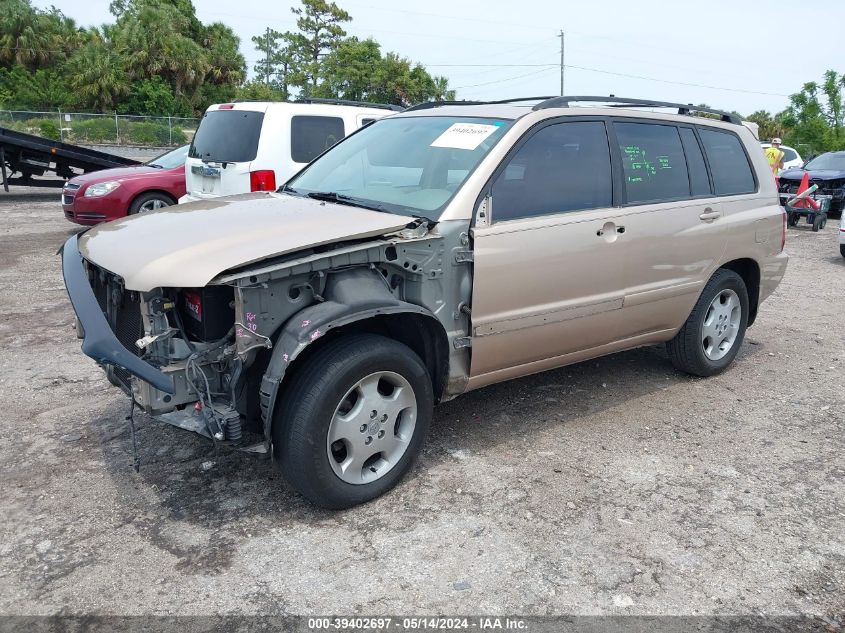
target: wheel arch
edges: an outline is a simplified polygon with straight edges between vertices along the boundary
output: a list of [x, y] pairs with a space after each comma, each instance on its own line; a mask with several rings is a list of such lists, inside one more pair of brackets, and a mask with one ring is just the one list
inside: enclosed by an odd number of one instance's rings
[[342, 290], [333, 293], [329, 290], [324, 302], [313, 304], [294, 314], [278, 331], [274, 338], [273, 350], [260, 382], [259, 395], [265, 438], [270, 438], [274, 410], [279, 399], [284, 397], [284, 387], [300, 365], [316, 351], [345, 335], [356, 333], [375, 333], [403, 343], [417, 353], [429, 370], [436, 403], [441, 399], [448, 378], [449, 350], [447, 333], [439, 321], [428, 309], [402, 301], [393, 296], [380, 276], [365, 269], [344, 272], [335, 286], [347, 285], [355, 290], [355, 301], [342, 302], [338, 299], [351, 299], [351, 294]]
[[160, 194], [172, 201], [173, 206], [178, 203], [177, 199], [170, 193], [164, 189], [156, 188], [152, 188], [139, 191], [133, 194], [127, 206], [127, 212], [139, 197], [153, 193]]
[[749, 313], [747, 325], [750, 327], [754, 322], [758, 312], [760, 289], [760, 267], [757, 261], [751, 258], [739, 258], [722, 264], [719, 268], [730, 270], [737, 273], [743, 280], [746, 286], [748, 292], [749, 306]]

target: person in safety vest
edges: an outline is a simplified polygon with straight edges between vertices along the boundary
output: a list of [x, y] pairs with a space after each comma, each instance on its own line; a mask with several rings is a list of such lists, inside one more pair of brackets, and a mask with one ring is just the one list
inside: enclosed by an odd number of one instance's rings
[[784, 166], [783, 159], [785, 154], [780, 148], [782, 142], [780, 138], [774, 138], [771, 142], [771, 147], [765, 149], [765, 153], [767, 160], [775, 178], [778, 178], [781, 170]]

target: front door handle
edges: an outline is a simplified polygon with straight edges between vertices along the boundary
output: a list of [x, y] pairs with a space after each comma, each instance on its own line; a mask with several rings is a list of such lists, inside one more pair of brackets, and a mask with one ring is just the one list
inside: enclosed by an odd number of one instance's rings
[[706, 208], [703, 213], [699, 215], [700, 220], [708, 222], [718, 219], [722, 214], [718, 211], [714, 211], [710, 208]]

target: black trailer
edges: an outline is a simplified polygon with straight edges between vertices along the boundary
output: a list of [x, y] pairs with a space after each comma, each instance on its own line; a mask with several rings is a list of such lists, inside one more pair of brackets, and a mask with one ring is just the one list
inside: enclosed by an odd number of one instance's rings
[[[0, 127], [0, 168], [3, 186], [6, 192], [9, 184], [32, 186], [61, 187], [65, 180], [79, 174], [108, 168], [138, 165], [139, 161], [111, 154]], [[32, 176], [42, 176], [47, 172], [54, 172], [62, 180], [34, 180]], [[11, 174], [20, 174], [12, 179]]]

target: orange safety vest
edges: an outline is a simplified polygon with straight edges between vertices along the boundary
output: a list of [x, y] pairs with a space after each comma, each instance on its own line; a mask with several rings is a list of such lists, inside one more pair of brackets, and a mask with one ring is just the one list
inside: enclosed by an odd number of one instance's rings
[[774, 176], [777, 178], [780, 171], [779, 166], [785, 154], [779, 149], [775, 147], [770, 147], [765, 150], [766, 157]]

